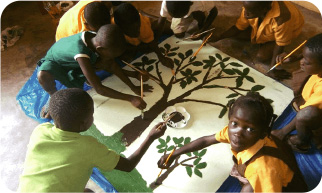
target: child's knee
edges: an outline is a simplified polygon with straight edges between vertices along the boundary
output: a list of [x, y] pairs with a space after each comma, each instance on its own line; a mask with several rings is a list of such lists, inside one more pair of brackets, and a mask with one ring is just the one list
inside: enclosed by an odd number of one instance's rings
[[309, 125], [314, 127], [315, 126], [321, 125], [322, 111], [322, 110], [317, 107], [313, 106], [309, 106], [302, 109], [298, 112], [296, 117], [297, 121], [301, 121], [300, 122], [309, 124]]
[[48, 82], [53, 80], [54, 82], [54, 79], [52, 75], [52, 73], [51, 75], [48, 71], [44, 71], [42, 70], [38, 72], [37, 76], [38, 80], [41, 84], [44, 83]]

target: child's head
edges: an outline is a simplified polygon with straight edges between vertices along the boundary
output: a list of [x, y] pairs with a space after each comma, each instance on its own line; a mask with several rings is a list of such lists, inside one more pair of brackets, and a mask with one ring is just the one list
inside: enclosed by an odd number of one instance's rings
[[322, 77], [322, 34], [319, 34], [309, 39], [306, 43], [303, 50], [303, 58], [300, 62], [301, 69], [307, 73], [311, 75], [319, 74], [319, 77]]
[[110, 24], [111, 19], [110, 14], [110, 10], [106, 7], [104, 3], [100, 2], [93, 2], [86, 5], [84, 11], [84, 17], [86, 21], [85, 24], [91, 31], [93, 31], [97, 32], [100, 27], [106, 24]]
[[112, 59], [121, 55], [125, 51], [126, 47], [126, 43], [123, 32], [117, 25], [109, 24], [102, 26], [98, 31], [94, 39], [96, 50], [99, 55], [103, 58], [108, 59]]
[[234, 151], [239, 152], [249, 148], [253, 145], [260, 139], [262, 139], [270, 134], [272, 124], [274, 121], [275, 116], [273, 113], [273, 109], [269, 102], [263, 97], [257, 93], [253, 92], [249, 92], [244, 96], [239, 97], [230, 107], [228, 115], [229, 119], [228, 131], [231, 147]]
[[244, 13], [244, 17], [247, 19], [251, 19], [259, 17], [264, 17], [266, 14], [271, 8], [272, 1], [245, 1], [244, 0], [243, 5], [245, 9]]
[[193, 3], [190, 1], [166, 1], [166, 5], [168, 12], [172, 17], [177, 18], [181, 18], [188, 14], [190, 7]]
[[123, 30], [124, 34], [128, 36], [133, 38], [137, 38], [140, 34], [140, 28], [141, 24], [139, 12], [138, 11], [132, 4], [128, 3], [123, 3], [119, 5], [114, 12], [114, 18], [115, 24], [117, 24]]
[[85, 131], [90, 128], [93, 122], [93, 116], [94, 110], [93, 101], [89, 94], [83, 90], [78, 88], [70, 88], [66, 89], [60, 90], [51, 95], [49, 106], [49, 112], [55, 123], [56, 127], [66, 131], [75, 132], [80, 132]]

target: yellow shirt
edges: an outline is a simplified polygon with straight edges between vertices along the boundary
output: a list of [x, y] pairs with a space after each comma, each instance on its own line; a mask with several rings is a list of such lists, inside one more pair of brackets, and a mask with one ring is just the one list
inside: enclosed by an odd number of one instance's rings
[[65, 13], [61, 18], [59, 22], [59, 24], [56, 31], [56, 41], [64, 37], [66, 37], [79, 33], [83, 31], [89, 31], [89, 30], [85, 25], [84, 10], [87, 4], [88, 4], [94, 1], [95, 0], [87, 0], [85, 1], [80, 1], [74, 6]]
[[310, 105], [316, 106], [320, 109], [322, 109], [322, 78], [318, 77], [318, 75], [312, 75], [307, 82], [304, 87], [302, 91], [302, 96], [305, 101], [306, 101], [304, 105], [300, 106], [300, 109], [302, 109], [308, 106], [312, 106]]
[[[254, 192], [282, 192], [282, 187], [286, 187], [288, 183], [292, 180], [294, 173], [283, 161], [277, 158], [269, 156], [264, 155], [250, 162], [247, 167], [245, 171], [245, 177], [249, 182], [254, 190]], [[237, 160], [238, 164], [243, 164], [249, 160], [264, 146], [277, 147], [273, 140], [266, 137], [257, 141], [253, 146], [248, 149], [239, 152], [231, 151]], [[215, 134], [215, 137], [217, 141], [225, 143], [230, 143], [228, 135], [228, 126], [225, 126], [220, 132]]]
[[276, 19], [281, 15], [279, 3], [273, 0], [271, 10], [268, 11], [260, 26], [258, 26], [258, 18], [250, 19], [245, 19], [244, 14], [245, 9], [243, 8], [240, 16], [235, 25], [240, 30], [245, 30], [248, 26], [252, 26], [251, 41], [252, 43], [257, 44], [265, 43], [271, 41], [275, 41], [277, 45], [281, 46], [285, 46], [290, 44], [292, 39], [296, 38], [301, 32], [304, 21], [303, 15], [301, 13], [296, 7], [295, 5], [287, 1], [283, 1], [290, 13], [290, 19], [283, 23], [279, 25]]
[[[132, 38], [126, 35], [125, 36], [126, 41], [130, 44], [135, 45], [133, 46], [138, 46], [141, 42], [145, 43], [149, 43], [154, 40], [154, 34], [151, 27], [151, 23], [148, 17], [144, 16], [140, 14], [141, 25], [140, 26], [140, 34], [138, 38]], [[112, 20], [111, 24], [115, 24], [114, 19], [113, 17]]]

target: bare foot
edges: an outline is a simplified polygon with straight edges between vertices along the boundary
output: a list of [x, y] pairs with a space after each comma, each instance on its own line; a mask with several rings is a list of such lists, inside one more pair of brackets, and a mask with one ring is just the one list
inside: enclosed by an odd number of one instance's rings
[[312, 146], [308, 143], [306, 143], [299, 139], [297, 135], [293, 135], [289, 137], [287, 143], [288, 141], [288, 143], [294, 151], [296, 151], [302, 153], [307, 153], [308, 151], [311, 147]]
[[46, 105], [44, 106], [43, 107], [40, 113], [40, 117], [46, 119], [51, 119], [50, 113], [48, 111], [48, 106]]
[[271, 133], [273, 135], [279, 139], [281, 140], [285, 140], [283, 139], [285, 138], [287, 134], [284, 134], [283, 130], [282, 129], [280, 130], [272, 130]]

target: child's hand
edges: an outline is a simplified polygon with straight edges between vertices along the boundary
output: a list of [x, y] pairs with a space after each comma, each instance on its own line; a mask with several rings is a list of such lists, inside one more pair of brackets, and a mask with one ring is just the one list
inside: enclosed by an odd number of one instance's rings
[[284, 52], [282, 53], [278, 55], [277, 55], [276, 59], [276, 63], [282, 62], [280, 63], [284, 64], [282, 63], [287, 63], [291, 62], [296, 61], [297, 57], [295, 56], [291, 56], [286, 59], [283, 61], [283, 59], [287, 54], [288, 53]]
[[171, 69], [175, 68], [174, 67], [174, 63], [172, 59], [167, 57], [163, 57], [165, 56], [159, 58], [159, 59], [162, 64], [163, 65]]
[[145, 109], [147, 104], [146, 104], [144, 100], [137, 96], [132, 96], [130, 99], [131, 104], [135, 107], [141, 110]]
[[161, 122], [159, 123], [152, 128], [149, 134], [149, 137], [153, 139], [154, 140], [164, 135], [165, 131], [167, 128], [166, 124], [163, 122]]
[[147, 71], [143, 70], [140, 71], [144, 72], [142, 74], [139, 72], [137, 72], [137, 78], [140, 82], [141, 78], [142, 75], [142, 77], [143, 82], [145, 82], [149, 80], [149, 73]]
[[167, 159], [170, 154], [166, 154], [162, 156], [158, 162], [158, 164], [157, 162], [159, 168], [164, 169], [168, 169], [169, 167], [169, 165], [170, 167], [172, 163], [176, 158], [176, 157], [172, 155], [169, 159], [166, 165], [165, 163]]
[[292, 76], [292, 74], [287, 71], [283, 69], [275, 69], [271, 71], [268, 73], [268, 77], [269, 76], [277, 80], [279, 80], [290, 79]]

